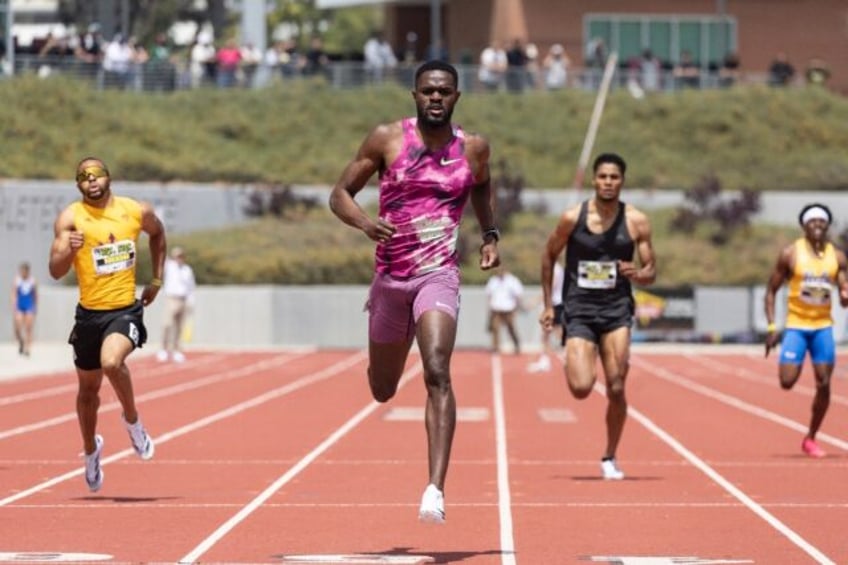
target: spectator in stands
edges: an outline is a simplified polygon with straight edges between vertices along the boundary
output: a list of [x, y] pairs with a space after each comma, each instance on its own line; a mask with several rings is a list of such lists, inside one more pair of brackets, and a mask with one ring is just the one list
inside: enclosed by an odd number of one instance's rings
[[651, 49], [647, 48], [643, 50], [639, 65], [640, 83], [643, 90], [647, 92], [654, 92], [660, 90], [661, 86], [661, 82], [662, 64], [658, 57], [654, 55]]
[[826, 86], [831, 74], [830, 70], [826, 62], [822, 58], [815, 58], [811, 59], [805, 71], [805, 78], [808, 85], [819, 86]]
[[478, 79], [488, 91], [496, 91], [500, 89], [504, 83], [508, 65], [507, 57], [506, 53], [498, 41], [494, 41], [481, 52], [478, 74]]
[[791, 65], [785, 52], [778, 52], [774, 60], [771, 64], [768, 72], [769, 76], [768, 81], [771, 86], [781, 87], [790, 84], [794, 77], [795, 73], [795, 68]]
[[197, 40], [190, 50], [190, 62], [191, 84], [194, 88], [214, 81], [216, 72], [216, 50], [212, 42], [211, 36], [207, 32], [203, 32], [198, 35]]
[[318, 36], [314, 36], [310, 41], [310, 45], [304, 56], [304, 62], [302, 72], [305, 76], [317, 76], [325, 74], [329, 63], [329, 58], [324, 48], [322, 39]]
[[374, 31], [366, 42], [363, 48], [364, 64], [369, 82], [378, 83], [383, 81], [385, 73], [395, 68], [398, 63], [397, 59], [391, 46], [380, 31]]
[[524, 45], [521, 39], [515, 39], [510, 48], [506, 52], [507, 66], [506, 83], [508, 92], [518, 93], [522, 92], [526, 85], [526, 76], [527, 56]]
[[539, 49], [535, 43], [530, 42], [525, 45], [526, 58], [525, 73], [525, 85], [533, 89], [539, 88], [541, 84], [540, 77], [540, 72]]
[[515, 353], [519, 354], [521, 350], [520, 341], [515, 325], [515, 315], [521, 308], [524, 289], [521, 280], [502, 266], [497, 268], [494, 275], [490, 277], [485, 288], [488, 302], [488, 314], [489, 330], [491, 334], [491, 346], [493, 352], [500, 352], [500, 338], [501, 328], [505, 327], [513, 343]]
[[549, 90], [559, 90], [566, 86], [568, 78], [568, 71], [570, 64], [570, 60], [563, 46], [557, 43], [552, 45], [549, 50], [543, 61], [543, 65], [545, 81], [545, 87]]
[[304, 59], [299, 50], [296, 41], [289, 39], [283, 42], [279, 55], [279, 66], [281, 74], [284, 79], [290, 79], [299, 75], [305, 63]]
[[124, 89], [128, 87], [130, 83], [130, 78], [131, 66], [133, 63], [134, 53], [126, 38], [121, 33], [117, 33], [110, 42], [106, 45], [103, 56], [102, 65], [104, 72], [104, 87]]
[[217, 86], [223, 88], [229, 88], [237, 85], [237, 74], [239, 70], [242, 58], [241, 52], [234, 37], [225, 41], [225, 45], [218, 50], [215, 57], [217, 62], [216, 79]]
[[143, 86], [145, 90], [156, 91], [172, 91], [176, 86], [176, 70], [171, 58], [171, 51], [168, 43], [167, 36], [163, 33], [159, 33], [155, 38], [153, 44], [149, 50], [149, 59], [143, 70]]
[[738, 81], [739, 77], [740, 60], [737, 53], [733, 52], [728, 52], [722, 60], [722, 64], [718, 72], [719, 82], [719, 86], [725, 88], [732, 86]]
[[691, 53], [687, 49], [681, 52], [680, 59], [673, 69], [673, 74], [675, 81], [676, 87], [681, 88], [700, 88], [700, 69], [697, 64], [693, 59]]
[[240, 69], [243, 76], [241, 82], [244, 87], [250, 88], [255, 85], [256, 78], [256, 74], [263, 60], [263, 54], [260, 49], [255, 46], [252, 42], [248, 41], [243, 44], [240, 49]]
[[417, 52], [418, 46], [418, 37], [417, 33], [411, 31], [406, 34], [406, 42], [403, 51], [402, 60], [404, 65], [414, 65], [418, 60], [418, 56]]
[[75, 49], [75, 56], [80, 62], [82, 76], [89, 78], [97, 76], [103, 55], [104, 41], [101, 34], [99, 23], [91, 23], [88, 27], [86, 32], [81, 36]]

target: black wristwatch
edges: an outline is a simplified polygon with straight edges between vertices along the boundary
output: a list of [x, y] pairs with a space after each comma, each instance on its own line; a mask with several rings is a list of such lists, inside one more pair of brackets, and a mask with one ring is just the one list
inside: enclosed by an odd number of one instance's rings
[[484, 231], [482, 235], [483, 242], [488, 242], [488, 239], [491, 238], [497, 243], [500, 239], [500, 233], [498, 229], [493, 227]]

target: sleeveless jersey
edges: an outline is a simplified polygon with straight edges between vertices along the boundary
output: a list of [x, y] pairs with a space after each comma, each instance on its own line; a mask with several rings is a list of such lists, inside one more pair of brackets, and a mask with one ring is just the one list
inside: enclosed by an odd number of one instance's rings
[[618, 298], [633, 303], [631, 281], [618, 273], [617, 261], [632, 261], [635, 247], [634, 242], [628, 231], [625, 219], [625, 203], [620, 202], [618, 214], [608, 230], [599, 234], [591, 232], [587, 225], [588, 201], [584, 201], [581, 206], [577, 222], [567, 242], [566, 253], [565, 279], [563, 286], [563, 301], [567, 308], [576, 302], [583, 304], [608, 305], [610, 301]]
[[831, 243], [826, 243], [822, 257], [816, 256], [811, 250], [805, 238], [800, 238], [794, 243], [795, 251], [795, 261], [788, 285], [788, 310], [786, 327], [797, 329], [821, 329], [832, 325], [831, 310], [831, 295], [839, 268], [834, 247]]
[[85, 308], [93, 310], [111, 310], [125, 307], [134, 303], [136, 286], [135, 280], [137, 239], [141, 229], [141, 205], [133, 199], [114, 196], [105, 209], [90, 206], [81, 201], [71, 204], [76, 230], [84, 233], [84, 244], [75, 256], [73, 265], [78, 279], [80, 292], [80, 304]]
[[19, 312], [32, 312], [35, 308], [35, 278], [31, 276], [25, 279], [17, 275], [15, 279], [16, 299], [16, 310]]
[[376, 245], [376, 271], [402, 280], [458, 264], [456, 247], [460, 220], [471, 189], [475, 182], [470, 166], [464, 155], [465, 133], [458, 127], [454, 127], [453, 137], [445, 146], [435, 151], [428, 150], [418, 136], [416, 128], [417, 118], [407, 118], [402, 121], [403, 133], [402, 149], [397, 157], [380, 175], [379, 215], [397, 227], [397, 231], [388, 242]]

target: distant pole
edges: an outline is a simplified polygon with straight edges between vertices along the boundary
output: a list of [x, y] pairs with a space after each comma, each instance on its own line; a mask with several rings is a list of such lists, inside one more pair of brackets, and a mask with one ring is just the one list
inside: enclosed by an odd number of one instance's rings
[[428, 58], [433, 59], [441, 58], [442, 44], [441, 38], [442, 34], [441, 9], [441, 0], [431, 0], [430, 5], [430, 16], [431, 20], [430, 35], [431, 52]]
[[617, 52], [612, 51], [607, 60], [603, 76], [596, 99], [588, 130], [584, 142], [583, 148], [579, 160], [577, 169], [573, 183], [573, 187], [579, 191], [582, 187], [586, 169], [589, 161], [605, 104], [606, 97], [614, 74], [617, 62]]

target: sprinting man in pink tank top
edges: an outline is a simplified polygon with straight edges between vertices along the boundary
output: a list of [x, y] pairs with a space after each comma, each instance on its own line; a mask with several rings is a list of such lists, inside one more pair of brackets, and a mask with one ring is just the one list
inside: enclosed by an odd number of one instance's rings
[[[418, 518], [427, 522], [444, 523], [444, 485], [455, 427], [456, 404], [451, 385], [450, 362], [455, 343], [459, 305], [459, 270], [456, 251], [460, 219], [469, 196], [481, 229], [480, 267], [487, 270], [500, 264], [497, 247], [499, 233], [494, 224], [489, 171], [489, 144], [482, 136], [465, 133], [451, 122], [452, 111], [460, 96], [456, 68], [440, 61], [430, 61], [417, 68], [413, 93], [418, 116], [379, 125], [370, 132], [332, 190], [329, 207], [343, 222], [361, 230], [377, 244], [375, 275], [369, 292], [369, 385], [374, 399], [384, 403], [395, 395], [413, 340], [418, 342], [427, 390], [426, 422], [429, 450], [429, 482], [422, 497]], [[380, 191], [378, 219], [371, 218], [353, 199], [375, 173], [379, 173]]]
[[408, 118], [401, 121], [403, 134], [401, 150], [397, 157], [380, 175], [379, 216], [397, 228], [393, 236], [384, 243], [378, 244], [376, 252], [376, 269], [378, 273], [387, 274], [399, 279], [407, 279], [457, 264], [456, 246], [462, 214], [470, 190], [476, 183], [468, 161], [465, 156], [465, 134], [459, 127], [452, 127], [452, 139], [443, 147], [432, 152], [426, 148], [417, 130], [417, 118]]

